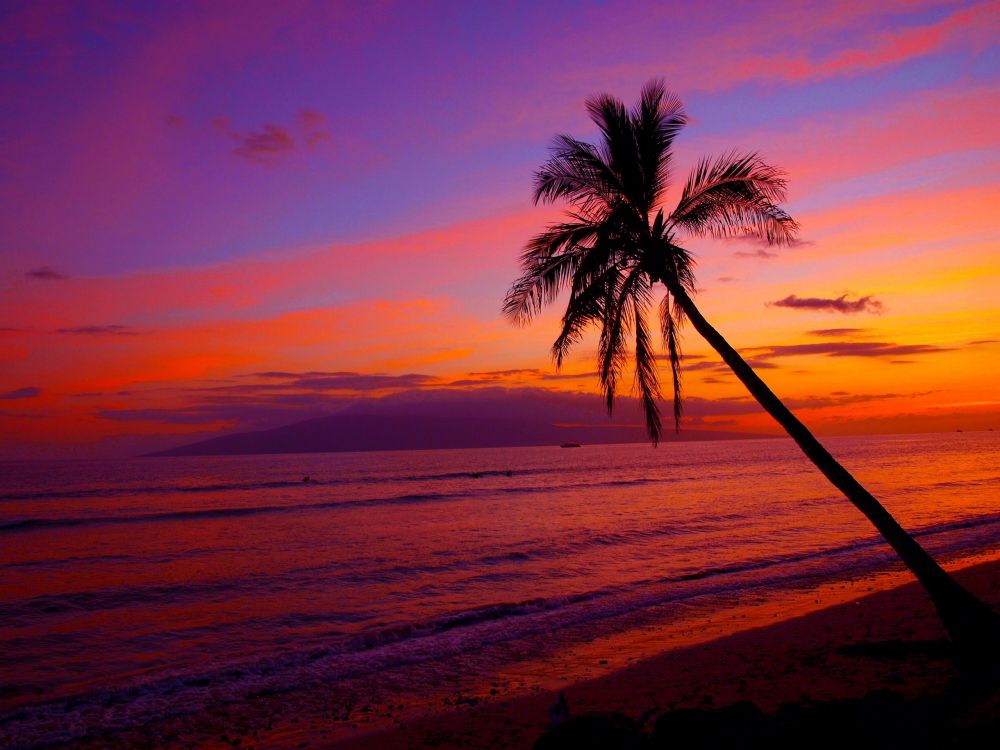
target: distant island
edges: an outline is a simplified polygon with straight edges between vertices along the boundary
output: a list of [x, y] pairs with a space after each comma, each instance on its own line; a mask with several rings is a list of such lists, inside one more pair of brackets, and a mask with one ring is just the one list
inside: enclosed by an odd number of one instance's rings
[[[270, 429], [223, 435], [147, 454], [151, 456], [189, 456], [507, 447], [522, 446], [560, 446], [568, 443], [597, 444], [648, 442], [641, 416], [627, 398], [613, 421], [601, 409], [592, 409], [593, 401], [571, 395], [557, 399], [514, 395], [500, 389], [475, 394], [440, 393], [431, 398], [389, 398], [364, 401], [336, 413]], [[664, 442], [744, 439], [768, 437], [760, 434], [684, 428], [679, 433], [665, 432]]]

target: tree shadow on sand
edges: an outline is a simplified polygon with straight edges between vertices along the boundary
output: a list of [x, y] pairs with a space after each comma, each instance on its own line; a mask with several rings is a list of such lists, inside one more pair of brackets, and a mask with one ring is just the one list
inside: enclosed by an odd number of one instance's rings
[[906, 748], [910, 750], [938, 750], [942, 748], [991, 748], [1000, 734], [1000, 691], [985, 699], [956, 688], [939, 695], [908, 698], [890, 689], [874, 690], [861, 698], [819, 702], [788, 703], [769, 715], [747, 700], [717, 709], [683, 708], [661, 713], [648, 729], [649, 722], [637, 721], [621, 713], [593, 713], [568, 718], [547, 731], [533, 744], [533, 750], [695, 750], [725, 748], [752, 750], [800, 750], [804, 748]]

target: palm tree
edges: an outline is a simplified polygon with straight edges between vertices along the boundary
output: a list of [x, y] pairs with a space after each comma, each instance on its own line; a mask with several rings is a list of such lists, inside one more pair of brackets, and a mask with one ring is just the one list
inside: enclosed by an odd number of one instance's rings
[[687, 121], [680, 101], [657, 80], [645, 85], [638, 103], [630, 110], [619, 100], [605, 94], [588, 99], [586, 106], [602, 137], [598, 146], [562, 134], [556, 137], [549, 160], [535, 174], [534, 203], [564, 200], [569, 204], [565, 221], [550, 226], [529, 241], [521, 257], [522, 272], [505, 297], [504, 314], [523, 326], [568, 287], [569, 295], [559, 334], [552, 349], [557, 367], [589, 326], [599, 327], [598, 371], [609, 412], [613, 407], [618, 382], [629, 361], [629, 338], [633, 343], [635, 380], [650, 438], [655, 445], [661, 436], [656, 346], [646, 318], [658, 282], [666, 288], [659, 306], [659, 325], [672, 379], [674, 427], [678, 430], [682, 411], [680, 325], [686, 319], [713, 348], [763, 408], [784, 428], [818, 469], [866, 516], [926, 588], [954, 644], [959, 663], [980, 670], [987, 663], [995, 674], [1000, 663], [1000, 616], [961, 586], [899, 525], [887, 510], [828, 452], [700, 312], [694, 301], [695, 283], [692, 254], [680, 243], [684, 237], [751, 238], [772, 246], [789, 245], [796, 237], [798, 225], [780, 205], [786, 196], [785, 174], [753, 153], [732, 153], [701, 161], [691, 173], [672, 212], [666, 213], [661, 205], [670, 177], [672, 143]]

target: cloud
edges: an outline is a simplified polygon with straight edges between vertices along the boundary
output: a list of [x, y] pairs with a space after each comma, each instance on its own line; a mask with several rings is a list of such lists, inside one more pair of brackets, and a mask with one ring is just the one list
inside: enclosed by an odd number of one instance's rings
[[810, 344], [779, 345], [754, 349], [757, 357], [766, 358], [811, 355], [823, 355], [835, 357], [862, 357], [875, 358], [937, 353], [953, 351], [953, 348], [927, 344], [899, 344], [887, 342], [868, 342], [842, 341]]
[[37, 387], [24, 387], [18, 389], [2, 393], [0, 393], [0, 399], [7, 400], [12, 400], [32, 398], [36, 397], [41, 393], [41, 389]]
[[25, 273], [26, 277], [33, 279], [51, 281], [68, 279], [69, 275], [65, 273], [58, 271], [47, 265], [44, 265], [37, 268], [30, 270]]
[[473, 377], [493, 378], [500, 377], [507, 377], [515, 375], [524, 375], [522, 374], [535, 375], [541, 373], [541, 370], [534, 368], [515, 368], [517, 369], [496, 370], [492, 371], [472, 372], [467, 373], [468, 376]]
[[276, 371], [265, 371], [242, 377], [260, 377], [270, 382], [262, 383], [243, 383], [205, 388], [199, 390], [212, 392], [257, 393], [263, 394], [284, 391], [302, 391], [322, 393], [330, 391], [341, 391], [364, 392], [406, 388], [419, 388], [437, 382], [437, 378], [428, 375], [413, 373], [394, 375], [379, 373], [337, 372], [311, 371], [299, 373]]
[[[708, 355], [702, 354], [696, 354], [682, 353], [681, 358], [685, 361], [703, 360], [708, 359]], [[655, 359], [662, 362], [666, 362], [669, 361], [669, 355], [666, 353], [655, 354]]]
[[237, 143], [233, 153], [248, 162], [271, 166], [277, 165], [294, 152], [303, 148], [311, 149], [332, 139], [326, 127], [327, 121], [325, 115], [316, 111], [307, 109], [301, 111], [296, 118], [294, 125], [286, 126], [267, 122], [257, 130], [242, 132], [233, 128], [228, 118], [220, 117], [212, 119], [212, 126]]
[[698, 362], [690, 365], [683, 366], [683, 372], [710, 370], [712, 371], [721, 370], [725, 368], [725, 363], [721, 362], [711, 362], [706, 361], [702, 362]]
[[[692, 364], [684, 364], [681, 370], [685, 372], [694, 371], [709, 371], [719, 373], [731, 373], [730, 369], [728, 365], [722, 361], [719, 360], [715, 361], [703, 361]], [[779, 368], [777, 364], [765, 360], [758, 357], [746, 357], [745, 360], [753, 369], [774, 369]]]
[[103, 419], [122, 421], [151, 421], [169, 424], [191, 424], [214, 423], [219, 421], [219, 417], [212, 414], [206, 415], [186, 408], [172, 409], [153, 409], [115, 409], [99, 410], [95, 415]]
[[[763, 240], [753, 238], [741, 237], [737, 237], [726, 241], [744, 244], [749, 244], [755, 249], [749, 250], [741, 250], [734, 252], [734, 256], [738, 258], [747, 258], [770, 259], [779, 257], [779, 254], [774, 252], [770, 249], [773, 246]], [[814, 241], [796, 238], [787, 243], [787, 247], [793, 248], [798, 247], [805, 247], [815, 245]]]
[[762, 248], [752, 251], [738, 251], [734, 253], [734, 257], [747, 258], [751, 258], [770, 259], [778, 257], [777, 253], [770, 252]]
[[857, 71], [866, 71], [904, 62], [930, 54], [961, 39], [988, 37], [991, 28], [995, 30], [995, 3], [986, 2], [962, 9], [939, 21], [925, 26], [916, 26], [902, 30], [898, 29], [882, 31], [864, 47], [841, 49], [815, 66], [814, 73], [823, 77]]
[[544, 372], [539, 375], [539, 379], [548, 381], [567, 380], [598, 377], [599, 373], [595, 370], [590, 372], [578, 373], [546, 373]]
[[839, 407], [848, 405], [901, 398], [912, 398], [929, 395], [936, 391], [928, 391], [905, 393], [850, 394], [844, 391], [835, 391], [826, 396], [809, 396], [797, 398], [786, 398], [782, 400], [785, 405], [793, 409], [801, 409]]
[[830, 328], [826, 329], [815, 329], [806, 332], [814, 336], [836, 338], [844, 336], [854, 336], [862, 334], [870, 330], [865, 328]]
[[[324, 383], [316, 384], [312, 390], [296, 387], [304, 378], [297, 377], [287, 383], [247, 384], [222, 388], [178, 389], [174, 397], [182, 403], [173, 407], [154, 406], [123, 409], [103, 408], [93, 414], [100, 419], [122, 422], [152, 422], [167, 425], [205, 425], [216, 430], [241, 430], [270, 428], [337, 413], [352, 405], [382, 401], [387, 392], [376, 388], [365, 391], [342, 391], [333, 395]], [[353, 379], [356, 385], [367, 385], [363, 379], [387, 377], [362, 373], [343, 373], [342, 383]], [[409, 393], [420, 394], [421, 389], [403, 389]]]
[[171, 115], [164, 116], [164, 122], [170, 127], [174, 129], [182, 129], [184, 125], [184, 120], [180, 117], [176, 115]]
[[234, 153], [248, 161], [269, 164], [277, 162], [282, 157], [295, 149], [295, 143], [288, 131], [279, 126], [266, 123], [260, 131], [239, 135], [240, 145], [234, 149]]
[[539, 368], [518, 368], [502, 370], [474, 372], [465, 373], [465, 377], [450, 381], [444, 385], [451, 387], [462, 387], [493, 384], [509, 380], [522, 383], [526, 380], [551, 381], [586, 379], [597, 377], [599, 373], [595, 371], [576, 373], [547, 371]]
[[337, 390], [368, 391], [384, 390], [390, 388], [413, 388], [427, 385], [436, 379], [430, 376], [412, 373], [395, 376], [382, 374], [366, 374], [351, 372], [339, 372], [300, 377], [289, 382], [286, 386], [308, 390], [317, 391]]
[[300, 112], [297, 119], [300, 127], [303, 133], [304, 144], [308, 147], [314, 147], [320, 144], [331, 140], [330, 134], [326, 128], [327, 120], [326, 116], [316, 111], [307, 109]]
[[838, 312], [844, 314], [852, 314], [864, 312], [879, 314], [883, 311], [884, 305], [869, 294], [851, 301], [846, 293], [836, 298], [802, 297], [792, 294], [784, 298], [767, 304], [771, 306], [782, 307], [794, 309], [817, 310], [827, 312]]
[[[878, 4], [869, 4], [872, 10], [849, 10], [840, 5], [832, 5], [825, 14], [815, 4], [803, 4], [800, 13], [809, 17], [795, 17], [789, 8], [784, 11], [789, 20], [774, 24], [775, 31], [787, 35], [781, 44], [788, 52], [780, 53], [759, 46], [758, 38], [739, 25], [731, 23], [714, 41], [742, 51], [740, 64], [734, 67], [727, 56], [714, 66], [706, 66], [701, 59], [700, 80], [696, 72], [683, 72], [701, 86], [712, 89], [732, 86], [750, 80], [799, 82], [862, 75], [870, 72], [902, 65], [959, 46], [969, 49], [982, 48], [989, 43], [994, 27], [995, 6], [989, 1], [958, 10], [950, 15], [926, 23], [907, 26], [871, 16]], [[800, 36], [807, 39], [853, 23], [856, 28], [866, 28], [867, 34], [859, 39], [852, 39], [853, 46], [839, 45], [824, 55], [808, 55], [788, 44], [787, 38]], [[733, 38], [738, 33], [745, 38]]]
[[303, 130], [311, 132], [324, 129], [327, 121], [326, 116], [314, 110], [305, 109], [300, 112], [298, 116], [298, 120]]
[[136, 331], [127, 326], [116, 324], [110, 325], [98, 325], [74, 327], [60, 328], [55, 331], [58, 333], [80, 335], [113, 336], [132, 336], [137, 335]]
[[[265, 388], [304, 388], [308, 390], [323, 390], [340, 389], [369, 391], [390, 388], [409, 388], [424, 385], [435, 379], [429, 375], [421, 375], [417, 373], [407, 373], [403, 375], [387, 375], [383, 373], [339, 372], [327, 372], [315, 370], [304, 372], [259, 372], [253, 374], [259, 377], [287, 381], [278, 385], [266, 385]], [[261, 387], [251, 385], [250, 388]]]
[[169, 396], [179, 405], [167, 408], [158, 405], [125, 409], [101, 408], [94, 413], [100, 419], [134, 422], [156, 422], [172, 425], [211, 425], [241, 429], [256, 429], [278, 426], [313, 417], [331, 414], [364, 400], [404, 392], [418, 393], [439, 380], [432, 376], [414, 373], [395, 375], [376, 373], [308, 371], [304, 372], [266, 371], [237, 376], [241, 379], [258, 378], [264, 382], [238, 382], [216, 386], [171, 389]]
[[275, 404], [260, 403], [248, 404], [210, 404], [172, 408], [104, 409], [96, 412], [97, 417], [108, 420], [132, 422], [155, 422], [174, 425], [217, 425], [222, 424], [235, 425], [242, 429], [261, 428], [290, 423], [330, 413], [330, 407], [339, 406], [337, 400], [324, 403], [310, 403], [304, 408], [280, 408]]

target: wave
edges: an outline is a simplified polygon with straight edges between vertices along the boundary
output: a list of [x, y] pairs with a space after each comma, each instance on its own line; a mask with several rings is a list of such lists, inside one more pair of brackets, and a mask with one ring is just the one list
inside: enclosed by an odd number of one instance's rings
[[984, 486], [1000, 483], [1000, 476], [990, 476], [976, 479], [958, 480], [945, 480], [922, 485], [902, 487], [893, 490], [893, 494], [912, 494], [932, 491], [942, 489], [959, 489]]
[[[445, 502], [485, 496], [554, 493], [570, 490], [587, 490], [669, 484], [690, 479], [687, 475], [652, 478], [616, 479], [593, 482], [577, 482], [528, 486], [492, 486], [480, 488], [462, 487], [459, 491], [427, 492], [364, 498], [352, 500], [335, 500], [305, 503], [292, 503], [195, 509], [119, 515], [21, 518], [0, 523], [0, 534], [11, 534], [66, 527], [187, 521], [221, 518], [234, 518], [281, 513], [293, 513], [351, 508]], [[826, 503], [829, 499], [824, 496], [809, 500], [803, 500], [804, 504]], [[298, 485], [302, 483], [284, 483], [280, 486]], [[248, 487], [265, 485], [244, 485]]]
[[598, 482], [580, 482], [531, 486], [491, 487], [479, 489], [464, 488], [460, 491], [415, 493], [353, 500], [339, 500], [320, 502], [199, 509], [122, 515], [23, 518], [0, 523], [0, 534], [36, 531], [50, 528], [208, 519], [346, 508], [448, 501], [490, 495], [552, 493], [565, 490], [610, 487], [636, 486], [676, 482], [688, 477], [673, 477], [660, 479], [609, 480]]
[[72, 499], [96, 497], [114, 497], [144, 495], [200, 493], [255, 490], [266, 489], [278, 489], [305, 486], [341, 484], [349, 480], [318, 481], [310, 478], [308, 482], [301, 480], [280, 480], [244, 483], [224, 483], [197, 485], [149, 485], [129, 487], [96, 487], [67, 490], [51, 490], [17, 493], [7, 493], [0, 496], [1, 501], [10, 501], [58, 499]]
[[[8, 601], [0, 612], [0, 626], [19, 627], [35, 622], [39, 616], [60, 616], [71, 613], [89, 612], [136, 606], [150, 607], [201, 598], [232, 591], [250, 593], [307, 586], [318, 578], [355, 585], [390, 582], [419, 576], [424, 577], [451, 572], [478, 571], [479, 575], [490, 574], [491, 569], [516, 567], [534, 561], [563, 558], [569, 555], [584, 553], [590, 548], [623, 545], [638, 541], [715, 530], [736, 520], [734, 514], [711, 515], [707, 514], [688, 521], [610, 532], [587, 533], [564, 539], [557, 543], [540, 539], [516, 549], [489, 553], [474, 557], [445, 559], [436, 564], [400, 565], [359, 570], [357, 561], [349, 560], [332, 562], [273, 573], [258, 572], [239, 577], [161, 585], [126, 586], [39, 596], [21, 600]], [[60, 564], [74, 564], [85, 558], [73, 557], [62, 560]], [[150, 558], [141, 558], [144, 564], [149, 564]]]
[[[163, 484], [85, 487], [73, 489], [51, 489], [20, 492], [7, 492], [0, 495], [0, 501], [50, 500], [123, 497], [150, 495], [216, 493], [278, 489], [330, 487], [358, 484], [445, 482], [456, 480], [502, 479], [541, 476], [554, 476], [579, 473], [579, 467], [570, 465], [535, 468], [521, 468], [470, 470], [439, 472], [394, 474], [390, 472], [344, 476], [331, 478], [320, 478], [304, 474], [301, 478], [246, 482], [223, 482], [199, 484]], [[670, 477], [616, 480], [626, 485], [673, 481]], [[676, 471], [704, 468], [700, 463], [674, 461], [667, 468]]]
[[[665, 524], [651, 528], [636, 528], [613, 532], [590, 533], [558, 542], [538, 543], [518, 549], [444, 561], [436, 565], [402, 565], [358, 571], [356, 562], [333, 562], [270, 574], [259, 572], [240, 577], [154, 586], [130, 586], [41, 596], [7, 602], [0, 617], [0, 626], [16, 627], [36, 622], [38, 617], [107, 610], [123, 607], [168, 605], [237, 590], [244, 594], [305, 586], [318, 577], [355, 585], [389, 582], [416, 576], [425, 577], [448, 572], [475, 571], [477, 576], [512, 576], [511, 567], [541, 560], [563, 559], [574, 554], [584, 554], [596, 547], [625, 546], [640, 541], [716, 530], [742, 518], [737, 514], [704, 515], [688, 522]], [[884, 542], [877, 534], [844, 544], [758, 558], [632, 582], [627, 586], [638, 587], [658, 584], [683, 584], [811, 562], [821, 562], [884, 546]], [[934, 537], [951, 532], [1000, 525], [1000, 513], [934, 524], [915, 529], [911, 534], [917, 538]]]
[[0, 501], [46, 500], [174, 494], [190, 494], [301, 488], [340, 486], [347, 484], [370, 484], [392, 482], [422, 482], [467, 479], [504, 478], [569, 473], [576, 471], [573, 467], [549, 467], [542, 469], [498, 469], [419, 474], [404, 474], [400, 475], [384, 474], [341, 477], [330, 479], [318, 479], [309, 475], [300, 479], [286, 479], [255, 482], [239, 482], [190, 485], [152, 485], [87, 487], [75, 489], [57, 489], [0, 494]]

